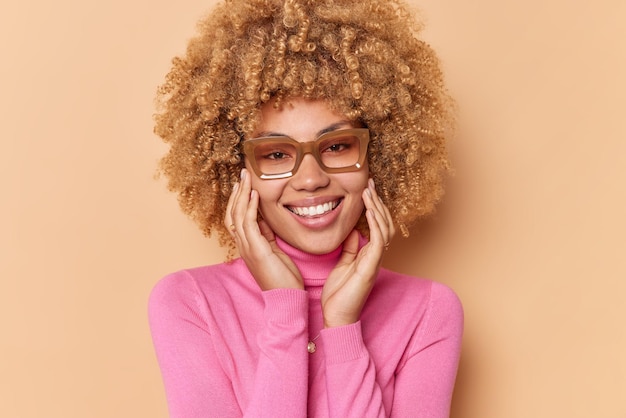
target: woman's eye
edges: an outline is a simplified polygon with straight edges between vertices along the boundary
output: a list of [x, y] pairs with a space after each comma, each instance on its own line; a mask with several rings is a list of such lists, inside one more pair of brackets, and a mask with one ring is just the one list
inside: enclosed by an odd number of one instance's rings
[[338, 152], [346, 150], [350, 146], [347, 144], [340, 143], [336, 143], [327, 147], [324, 151], [325, 152]]
[[280, 152], [274, 152], [270, 154], [265, 158], [274, 159], [281, 159], [286, 157], [286, 155], [284, 153]]
[[283, 160], [291, 157], [288, 153], [281, 151], [272, 151], [274, 152], [265, 153], [263, 156], [264, 159], [273, 160]]

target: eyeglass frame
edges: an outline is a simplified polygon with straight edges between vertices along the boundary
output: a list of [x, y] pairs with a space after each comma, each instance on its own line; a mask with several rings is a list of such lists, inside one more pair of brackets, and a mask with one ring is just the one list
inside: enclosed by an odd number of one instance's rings
[[[360, 170], [363, 166], [367, 157], [367, 153], [370, 140], [370, 133], [368, 128], [351, 128], [349, 129], [343, 129], [326, 132], [318, 136], [314, 141], [300, 142], [288, 136], [283, 135], [279, 136], [268, 136], [249, 139], [243, 141], [242, 145], [243, 153], [249, 162], [253, 170], [258, 177], [263, 180], [280, 179], [292, 177], [298, 170], [305, 155], [310, 154], [314, 157], [320, 167], [327, 173], [340, 173], [356, 171]], [[292, 169], [288, 172], [275, 174], [266, 174], [261, 171], [257, 164], [254, 154], [254, 148], [256, 144], [270, 142], [283, 143], [286, 141], [293, 144], [296, 150], [296, 160]], [[359, 156], [357, 162], [352, 165], [344, 167], [327, 167], [322, 161], [319, 151], [319, 144], [321, 140], [326, 140], [345, 135], [354, 135], [359, 141]]]

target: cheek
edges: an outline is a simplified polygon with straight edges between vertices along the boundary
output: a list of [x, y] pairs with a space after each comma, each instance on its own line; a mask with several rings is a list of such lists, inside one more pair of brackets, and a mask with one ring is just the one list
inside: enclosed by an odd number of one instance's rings
[[360, 194], [367, 186], [368, 181], [369, 177], [369, 173], [367, 169], [363, 169], [363, 170], [356, 172], [348, 179], [346, 179], [346, 188], [350, 190], [351, 192]]
[[350, 182], [350, 186], [346, 185], [354, 199], [355, 203], [360, 209], [355, 211], [360, 215], [365, 205], [363, 201], [362, 196], [363, 191], [367, 188], [367, 184], [369, 179], [369, 174], [367, 170], [363, 170], [353, 174], [355, 175]]
[[282, 190], [284, 189], [284, 181], [278, 180], [261, 180], [252, 173], [251, 185], [252, 189], [257, 191], [259, 194], [259, 206], [260, 210], [275, 205], [279, 201], [282, 194]]

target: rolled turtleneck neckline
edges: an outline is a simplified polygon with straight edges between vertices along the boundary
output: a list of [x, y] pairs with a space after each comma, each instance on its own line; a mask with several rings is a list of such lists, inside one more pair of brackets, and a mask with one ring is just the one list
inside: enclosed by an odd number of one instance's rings
[[[324, 254], [311, 254], [296, 248], [286, 242], [279, 237], [276, 237], [276, 241], [280, 249], [288, 255], [296, 265], [302, 275], [305, 287], [316, 286], [323, 286], [328, 275], [337, 264], [342, 254], [343, 244], [331, 252]], [[360, 236], [359, 249], [368, 242], [365, 237]]]

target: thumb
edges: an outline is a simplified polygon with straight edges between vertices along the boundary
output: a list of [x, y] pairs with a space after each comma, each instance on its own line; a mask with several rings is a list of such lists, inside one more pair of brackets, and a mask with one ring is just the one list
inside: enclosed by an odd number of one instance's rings
[[273, 231], [266, 221], [262, 219], [261, 218], [258, 222], [259, 227], [261, 235], [273, 246], [275, 243], [275, 235]]
[[338, 265], [345, 264], [350, 263], [354, 261], [358, 253], [359, 239], [359, 234], [357, 230], [352, 230], [351, 232], [345, 240], [343, 244], [342, 252]]

